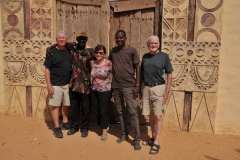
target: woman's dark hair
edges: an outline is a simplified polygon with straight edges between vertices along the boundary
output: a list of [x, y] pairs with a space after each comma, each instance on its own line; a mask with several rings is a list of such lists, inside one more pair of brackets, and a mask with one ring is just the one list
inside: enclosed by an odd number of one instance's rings
[[106, 49], [104, 45], [100, 45], [100, 44], [95, 47], [95, 52], [99, 51], [99, 50], [103, 49], [103, 50], [106, 55]]

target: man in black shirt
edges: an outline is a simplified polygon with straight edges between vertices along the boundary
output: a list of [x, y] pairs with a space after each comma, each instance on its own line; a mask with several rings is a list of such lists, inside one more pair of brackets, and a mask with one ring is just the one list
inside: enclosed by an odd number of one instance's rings
[[49, 101], [48, 103], [51, 107], [52, 105], [51, 115], [55, 126], [54, 133], [55, 137], [58, 138], [63, 138], [63, 136], [60, 125], [59, 124], [59, 107], [60, 107], [62, 102], [63, 102], [62, 111], [63, 118], [63, 122], [62, 127], [66, 127], [67, 130], [68, 128], [68, 106], [70, 105], [69, 94], [69, 88], [68, 86], [70, 78], [71, 64], [70, 57], [70, 53], [66, 48], [67, 36], [65, 32], [60, 30], [57, 34], [57, 38], [56, 39], [57, 43], [56, 47], [52, 48], [47, 47], [46, 54], [46, 58], [44, 63], [45, 69], [45, 76], [47, 85]]
[[140, 92], [140, 97], [142, 97], [142, 104], [143, 112], [142, 110], [143, 115], [148, 115], [152, 134], [152, 138], [143, 142], [143, 145], [147, 145], [151, 146], [150, 154], [157, 154], [160, 148], [159, 141], [160, 135], [162, 128], [162, 124], [163, 116], [166, 110], [166, 103], [168, 99], [169, 94], [172, 82], [172, 73], [173, 69], [168, 54], [159, 51], [160, 42], [159, 44], [159, 38], [156, 36], [150, 36], [148, 40], [147, 45], [150, 51], [150, 52], [143, 55], [141, 66], [141, 79], [143, 82], [142, 92]]

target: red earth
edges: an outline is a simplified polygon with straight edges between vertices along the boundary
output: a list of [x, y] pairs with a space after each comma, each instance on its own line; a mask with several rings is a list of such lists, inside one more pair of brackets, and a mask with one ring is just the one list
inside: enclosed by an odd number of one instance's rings
[[[119, 124], [112, 124], [111, 123], [107, 141], [101, 141], [98, 133], [101, 131], [95, 123], [91, 123], [90, 127], [89, 136], [86, 138], [82, 138], [79, 133], [69, 136], [67, 135], [67, 131], [63, 131], [64, 138], [60, 139], [55, 138], [53, 134], [53, 123], [46, 121], [28, 117], [20, 117], [0, 114], [0, 154], [1, 160], [7, 160], [11, 159], [15, 160], [19, 159], [30, 160], [41, 160], [45, 159], [54, 160], [56, 159], [63, 160], [71, 159], [69, 160], [102, 159], [106, 160], [119, 159], [130, 160], [134, 159], [141, 160], [159, 159], [166, 160], [193, 160], [197, 159], [202, 160], [240, 160], [240, 135], [216, 135], [200, 133], [177, 132], [167, 131], [162, 132], [160, 144], [161, 144], [161, 149], [157, 155], [150, 155], [149, 153], [150, 147], [142, 146], [142, 150], [138, 151], [134, 151], [132, 144], [132, 140], [118, 144], [116, 142], [117, 136], [120, 136], [120, 128]], [[142, 125], [140, 127], [141, 135], [141, 139], [144, 140], [149, 138], [149, 127]]]

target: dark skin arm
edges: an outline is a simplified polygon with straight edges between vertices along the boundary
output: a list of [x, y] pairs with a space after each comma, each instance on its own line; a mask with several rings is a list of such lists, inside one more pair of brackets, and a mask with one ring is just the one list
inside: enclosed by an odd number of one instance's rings
[[139, 89], [140, 81], [140, 69], [139, 64], [135, 64], [136, 78], [135, 87], [133, 89], [133, 98], [136, 99], [138, 98]]
[[142, 92], [141, 88], [142, 88], [143, 77], [143, 73], [141, 72], [140, 72], [140, 78], [139, 91], [139, 99], [143, 98], [142, 97]]

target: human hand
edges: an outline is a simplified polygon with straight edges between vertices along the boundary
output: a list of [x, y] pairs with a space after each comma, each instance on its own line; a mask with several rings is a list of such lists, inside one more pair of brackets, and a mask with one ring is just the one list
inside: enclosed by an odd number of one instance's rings
[[47, 86], [48, 92], [51, 96], [52, 95], [54, 94], [54, 87], [53, 89], [52, 85], [49, 85]]
[[163, 96], [163, 103], [166, 104], [169, 96], [169, 92], [165, 91], [162, 96]]
[[136, 99], [138, 98], [139, 88], [139, 86], [135, 86], [132, 91], [133, 95], [133, 98]]

